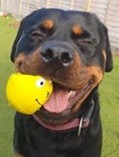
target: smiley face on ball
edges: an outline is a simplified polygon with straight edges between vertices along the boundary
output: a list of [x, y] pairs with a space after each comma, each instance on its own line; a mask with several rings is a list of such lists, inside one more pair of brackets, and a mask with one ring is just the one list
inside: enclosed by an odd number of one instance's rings
[[[38, 78], [40, 79], [36, 80], [36, 85], [40, 90], [40, 92], [44, 93], [39, 95], [38, 96], [35, 100], [38, 104], [42, 106], [44, 104], [45, 100], [46, 98], [46, 100], [49, 99], [51, 93], [49, 89], [50, 88], [45, 87], [49, 85], [46, 84], [51, 83], [51, 81], [47, 82], [48, 80], [43, 79], [45, 78]], [[42, 95], [42, 99], [41, 97]]]

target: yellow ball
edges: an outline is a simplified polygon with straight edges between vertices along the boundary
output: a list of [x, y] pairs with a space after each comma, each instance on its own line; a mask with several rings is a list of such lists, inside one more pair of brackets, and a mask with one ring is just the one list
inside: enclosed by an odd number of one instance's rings
[[6, 95], [10, 105], [17, 111], [24, 114], [32, 114], [38, 110], [39, 110], [42, 105], [49, 99], [52, 93], [53, 87], [52, 82], [49, 80], [44, 79], [43, 77], [39, 76], [28, 75], [19, 73], [15, 73], [11, 75], [8, 81], [6, 89]]

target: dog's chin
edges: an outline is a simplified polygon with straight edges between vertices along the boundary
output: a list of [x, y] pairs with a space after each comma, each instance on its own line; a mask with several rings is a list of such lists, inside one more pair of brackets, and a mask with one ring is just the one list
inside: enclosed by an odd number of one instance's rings
[[55, 82], [54, 85], [54, 89], [52, 95], [49, 100], [45, 103], [41, 109], [35, 113], [43, 122], [49, 125], [61, 125], [70, 121], [78, 117], [79, 115], [79, 111], [83, 103], [94, 88], [94, 80], [92, 79], [90, 79], [82, 85], [81, 86], [79, 90], [73, 90], [69, 88], [62, 86], [62, 85]]

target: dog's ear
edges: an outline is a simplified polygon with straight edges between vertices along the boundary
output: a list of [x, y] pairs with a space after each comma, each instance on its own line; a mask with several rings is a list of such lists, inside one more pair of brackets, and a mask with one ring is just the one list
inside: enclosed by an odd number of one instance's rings
[[104, 53], [106, 62], [105, 65], [105, 72], [110, 72], [113, 68], [113, 61], [111, 48], [108, 34], [108, 30], [105, 25], [101, 22], [97, 16], [97, 15], [91, 13], [91, 14], [95, 19], [97, 22], [98, 26], [101, 26], [102, 31], [105, 39], [103, 40], [105, 40], [104, 43], [105, 41], [104, 46], [104, 52], [105, 54]]
[[110, 72], [113, 68], [113, 61], [111, 48], [109, 39], [108, 32], [107, 28], [103, 25], [104, 32], [105, 38], [105, 49], [106, 61], [105, 70], [106, 72]]
[[33, 21], [29, 20], [33, 18], [31, 18], [36, 12], [37, 14], [37, 10], [28, 15], [24, 18], [22, 20], [20, 24], [19, 29], [17, 33], [16, 37], [13, 44], [11, 52], [11, 61], [14, 62], [15, 54], [17, 46], [17, 44], [19, 41], [21, 37], [21, 35], [22, 35], [24, 30], [28, 30], [26, 29], [34, 24], [32, 23], [37, 21], [34, 19], [34, 21], [32, 20]]
[[21, 36], [23, 29], [24, 24], [24, 20], [22, 20], [22, 23], [21, 21], [20, 26], [15, 39], [12, 47], [11, 54], [11, 61], [14, 62], [14, 60], [16, 49], [17, 44]]

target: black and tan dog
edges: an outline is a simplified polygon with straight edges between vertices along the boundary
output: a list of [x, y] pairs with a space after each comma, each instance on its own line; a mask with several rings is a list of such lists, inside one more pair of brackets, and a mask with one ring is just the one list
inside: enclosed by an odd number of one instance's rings
[[11, 60], [15, 63], [16, 69], [22, 73], [36, 75], [41, 75], [44, 77], [53, 81], [54, 89], [53, 93], [49, 101], [38, 111], [33, 115], [29, 116], [16, 113], [15, 120], [14, 149], [15, 147], [16, 157], [101, 157], [102, 134], [99, 110], [99, 104], [97, 88], [101, 81], [105, 72], [110, 72], [112, 69], [112, 56], [106, 27], [101, 23], [97, 17], [93, 14], [85, 12], [73, 11], [65, 11], [57, 9], [42, 9], [34, 12], [22, 20], [19, 30], [12, 49]]

